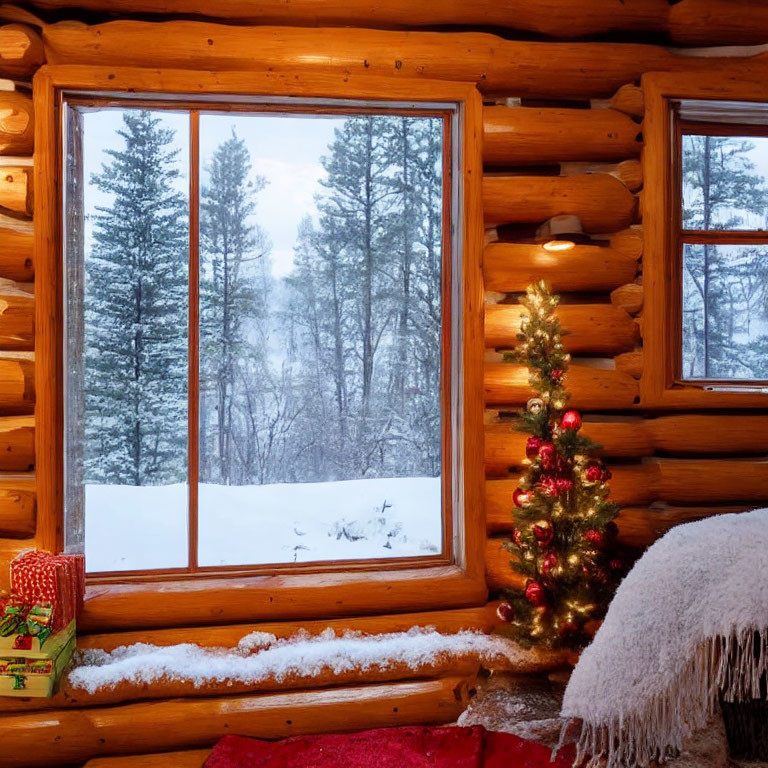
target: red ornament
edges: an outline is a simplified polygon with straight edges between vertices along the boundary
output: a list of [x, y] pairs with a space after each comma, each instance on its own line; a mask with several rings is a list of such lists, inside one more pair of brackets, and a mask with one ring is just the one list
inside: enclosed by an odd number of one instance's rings
[[553, 496], [557, 495], [557, 483], [555, 478], [551, 476], [541, 476], [537, 485], [542, 491], [548, 495]]
[[568, 478], [558, 478], [555, 482], [556, 488], [558, 492], [567, 492], [573, 489], [573, 481]]
[[526, 456], [531, 459], [535, 458], [538, 454], [543, 441], [542, 438], [533, 436], [528, 438], [526, 445]]
[[589, 483], [597, 483], [601, 481], [603, 477], [603, 469], [598, 463], [590, 463], [585, 470], [585, 480]]
[[530, 492], [517, 488], [513, 493], [513, 501], [516, 506], [521, 507], [525, 505], [529, 501], [531, 496]]
[[542, 547], [547, 547], [552, 542], [554, 535], [554, 531], [550, 522], [546, 520], [541, 520], [533, 525], [533, 533], [535, 538]]
[[515, 543], [518, 547], [522, 547], [522, 535], [519, 529], [515, 528], [512, 533], [513, 539]]
[[557, 556], [553, 553], [549, 553], [544, 559], [542, 563], [541, 569], [543, 574], [548, 575], [552, 569], [556, 567], [558, 563]]
[[538, 455], [543, 469], [548, 470], [552, 470], [556, 468], [558, 455], [555, 446], [551, 443], [545, 442], [540, 445]]
[[623, 562], [619, 558], [615, 558], [610, 561], [609, 565], [612, 570], [617, 571], [622, 570], [623, 566]]
[[525, 589], [525, 597], [533, 606], [537, 607], [544, 606], [546, 602], [546, 590], [541, 584], [535, 581], [529, 581]]
[[602, 532], [595, 530], [590, 530], [585, 533], [585, 539], [589, 542], [594, 546], [598, 548], [604, 547], [605, 543], [605, 538]]
[[578, 411], [574, 410], [569, 410], [564, 413], [561, 419], [561, 427], [564, 429], [570, 429], [577, 430], [581, 428], [582, 424], [582, 418]]
[[559, 634], [562, 636], [568, 635], [577, 632], [578, 628], [575, 622], [571, 621], [569, 622], [565, 622], [559, 626]]
[[550, 377], [553, 382], [558, 382], [563, 378], [564, 372], [560, 369], [555, 369], [550, 372]]
[[499, 619], [502, 621], [509, 623], [513, 621], [515, 616], [515, 612], [513, 606], [507, 602], [503, 602], [498, 605], [496, 613]]

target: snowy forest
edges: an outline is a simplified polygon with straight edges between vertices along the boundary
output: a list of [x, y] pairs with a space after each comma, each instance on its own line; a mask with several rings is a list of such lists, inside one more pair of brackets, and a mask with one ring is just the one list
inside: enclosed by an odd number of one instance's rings
[[[221, 486], [252, 486], [383, 478], [438, 478], [441, 473], [440, 389], [442, 189], [442, 119], [422, 116], [352, 115], [339, 122], [324, 157], [314, 210], [303, 217], [296, 233], [292, 266], [285, 276], [273, 275], [269, 222], [259, 218], [260, 200], [270, 193], [270, 180], [253, 165], [246, 141], [231, 128], [212, 154], [201, 156], [199, 320], [199, 482]], [[84, 256], [83, 481], [85, 485], [153, 486], [187, 483], [189, 207], [178, 140], [156, 112], [128, 108], [102, 168], [88, 180], [107, 202], [85, 212], [92, 231]], [[384, 511], [390, 504], [385, 495], [373, 502]], [[439, 519], [439, 508], [427, 511]]]
[[[683, 243], [683, 377], [711, 379], [768, 379], [768, 245]], [[683, 228], [689, 230], [768, 230], [768, 139], [702, 135], [684, 135], [683, 140]]]

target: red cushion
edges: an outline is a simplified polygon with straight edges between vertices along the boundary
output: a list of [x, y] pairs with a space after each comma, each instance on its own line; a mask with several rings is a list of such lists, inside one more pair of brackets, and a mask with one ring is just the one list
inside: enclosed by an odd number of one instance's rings
[[522, 739], [514, 735], [500, 732], [486, 732], [484, 768], [540, 768], [544, 766], [550, 766], [558, 768], [571, 768], [575, 758], [575, 749], [573, 745], [568, 745], [559, 752], [554, 762], [550, 762], [551, 749], [540, 744]]
[[550, 763], [550, 749], [505, 733], [486, 732], [481, 726], [466, 727], [407, 727], [378, 729], [348, 734], [330, 734], [291, 737], [279, 742], [271, 742], [236, 736], [226, 736], [219, 741], [206, 762], [206, 768], [547, 768], [570, 768], [573, 760], [573, 748], [566, 748], [554, 763]]
[[206, 768], [481, 768], [482, 762], [484, 728], [477, 726], [469, 728], [449, 727], [417, 727], [387, 728], [347, 734], [329, 734], [291, 737], [279, 742], [269, 742], [235, 736], [226, 736], [216, 745], [206, 763]]

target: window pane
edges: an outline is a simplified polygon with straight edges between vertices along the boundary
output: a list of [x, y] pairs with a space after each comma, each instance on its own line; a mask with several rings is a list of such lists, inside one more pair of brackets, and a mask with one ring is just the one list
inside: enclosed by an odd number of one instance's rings
[[683, 228], [688, 229], [713, 230], [768, 230], [768, 138], [694, 135], [683, 135]]
[[687, 379], [768, 379], [768, 244], [758, 246], [685, 244], [683, 280], [683, 377]]
[[70, 122], [79, 124], [80, 141], [69, 133], [67, 167], [67, 242], [66, 469], [68, 516], [76, 516], [84, 504], [86, 560], [89, 572], [179, 567], [187, 564], [187, 404], [188, 226], [188, 114], [133, 109], [78, 110]]
[[440, 371], [441, 327], [442, 119], [428, 117], [243, 114], [201, 116], [201, 266], [199, 563], [206, 566], [434, 555], [442, 550]]

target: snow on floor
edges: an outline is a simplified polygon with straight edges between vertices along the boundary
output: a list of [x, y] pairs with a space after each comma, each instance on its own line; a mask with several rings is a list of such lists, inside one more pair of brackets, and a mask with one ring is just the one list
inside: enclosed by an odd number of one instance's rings
[[292, 676], [311, 677], [331, 669], [335, 675], [354, 670], [388, 669], [393, 665], [404, 664], [414, 670], [446, 656], [457, 657], [470, 654], [489, 662], [516, 652], [511, 640], [468, 630], [445, 636], [432, 628], [414, 627], [405, 632], [370, 635], [348, 631], [338, 636], [332, 628], [314, 637], [304, 630], [285, 640], [262, 632], [244, 636], [235, 649], [203, 648], [191, 643], [164, 647], [140, 643], [117, 648], [110, 653], [100, 650], [87, 650], [80, 653], [78, 664], [69, 674], [69, 683], [90, 693], [125, 682], [136, 684], [151, 684], [160, 680], [192, 681], [195, 686], [228, 681], [252, 685], [269, 678], [281, 681]]
[[[441, 478], [385, 478], [316, 483], [278, 484], [258, 486], [225, 486], [202, 483], [199, 487], [199, 563], [203, 566], [239, 565], [437, 555], [442, 549]], [[88, 572], [152, 569], [182, 567], [187, 565], [187, 485], [179, 484], [163, 486], [86, 485], [85, 553]]]

